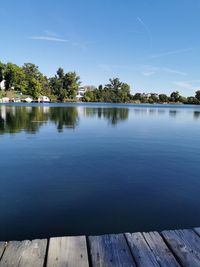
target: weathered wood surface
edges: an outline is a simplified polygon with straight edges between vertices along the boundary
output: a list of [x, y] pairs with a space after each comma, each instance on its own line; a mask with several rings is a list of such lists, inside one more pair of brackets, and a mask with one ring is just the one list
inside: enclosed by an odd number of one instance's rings
[[0, 260], [2, 256], [6, 246], [6, 242], [0, 242]]
[[156, 260], [156, 259], [150, 248], [145, 240], [143, 235], [141, 234], [143, 233], [135, 233], [133, 234], [127, 233], [126, 236], [128, 243], [131, 249], [133, 255], [137, 264], [139, 267], [143, 266], [154, 267], [160, 267], [160, 266]]
[[65, 237], [51, 238], [49, 244], [48, 256], [47, 261], [47, 267], [64, 267], [68, 266], [73, 267], [89, 267], [87, 250], [86, 237], [82, 236], [78, 236], [80, 237]]
[[134, 261], [130, 252], [124, 236], [123, 234], [119, 234], [117, 235], [92, 236], [90, 237], [89, 238], [90, 252], [92, 264], [92, 266], [99, 267], [114, 267], [112, 266], [121, 267], [136, 267]]
[[47, 240], [45, 239], [43, 240], [37, 240], [29, 241], [27, 240], [20, 242], [15, 241], [9, 242], [6, 248], [2, 258], [0, 262], [0, 267], [43, 267], [46, 252]]
[[200, 239], [198, 235], [192, 230], [177, 230], [173, 231], [163, 231], [162, 234], [169, 246], [179, 260], [182, 266], [187, 267], [199, 267], [200, 265]]
[[200, 227], [198, 228], [194, 228], [194, 230], [200, 237]]
[[93, 236], [86, 238], [85, 236], [69, 237], [64, 237], [50, 238], [49, 243], [47, 239], [28, 241], [29, 240], [22, 241], [0, 242], [0, 267], [115, 267], [182, 267], [200, 267], [200, 228], [196, 228], [192, 230], [184, 230], [164, 231], [161, 233], [156, 232], [142, 233], [131, 233], [111, 235]]
[[150, 232], [148, 233], [143, 233], [145, 239], [151, 249], [152, 253], [154, 254], [157, 261], [162, 267], [168, 267], [168, 266], [172, 267], [176, 267], [180, 266], [173, 255], [170, 251], [169, 249], [158, 232]]

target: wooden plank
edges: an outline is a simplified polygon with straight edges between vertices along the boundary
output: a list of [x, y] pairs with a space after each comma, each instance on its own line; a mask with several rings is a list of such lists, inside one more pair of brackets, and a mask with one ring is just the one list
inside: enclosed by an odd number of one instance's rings
[[93, 236], [89, 237], [90, 252], [92, 264], [92, 266], [97, 267], [114, 267], [112, 266], [119, 267], [134, 267], [136, 266], [133, 259], [129, 249], [127, 243], [123, 234], [119, 234], [117, 235], [113, 235]]
[[133, 255], [138, 266], [139, 267], [147, 266], [150, 267], [160, 267], [160, 266], [150, 248], [145, 240], [143, 234], [138, 232], [133, 234], [127, 233], [125, 235], [127, 239], [129, 245], [131, 249]]
[[194, 228], [194, 230], [200, 237], [200, 227], [196, 227], [198, 228]]
[[5, 242], [0, 242], [0, 260], [2, 256], [5, 249], [7, 243]]
[[169, 246], [173, 251], [176, 256], [179, 260], [182, 266], [187, 267], [199, 267], [200, 265], [200, 239], [196, 233], [192, 230], [177, 230], [173, 231], [163, 231], [162, 234]]
[[180, 266], [171, 252], [167, 246], [158, 232], [151, 232], [147, 233], [143, 233], [144, 237], [155, 257], [160, 266], [164, 267], [168, 267], [168, 266], [172, 267], [176, 267]]
[[4, 253], [2, 258], [0, 262], [0, 267], [30, 267], [43, 267], [46, 252], [47, 240], [43, 239], [45, 240], [38, 240], [28, 241], [28, 240], [20, 242], [15, 241], [9, 242]]
[[89, 267], [87, 250], [86, 237], [84, 236], [79, 236], [75, 237], [65, 237], [51, 238], [50, 240], [48, 253], [47, 260], [47, 267], [67, 267], [65, 266], [74, 267]]

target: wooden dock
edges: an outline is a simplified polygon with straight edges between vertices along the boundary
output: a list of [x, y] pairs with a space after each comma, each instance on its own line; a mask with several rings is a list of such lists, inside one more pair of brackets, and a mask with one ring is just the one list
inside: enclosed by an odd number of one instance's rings
[[111, 267], [115, 266], [120, 267], [175, 267], [179, 266], [190, 267], [200, 267], [200, 227], [195, 229], [185, 230], [164, 231], [160, 233], [156, 232], [142, 233], [134, 233], [116, 234], [97, 236], [58, 237], [54, 238], [29, 241], [20, 241], [0, 242], [0, 267], [85, 267]]

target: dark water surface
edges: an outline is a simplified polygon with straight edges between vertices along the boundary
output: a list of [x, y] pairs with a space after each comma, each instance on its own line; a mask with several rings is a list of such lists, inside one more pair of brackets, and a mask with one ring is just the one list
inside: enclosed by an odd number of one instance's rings
[[188, 106], [146, 106], [98, 104], [36, 105], [0, 105], [0, 240], [26, 239], [65, 235], [94, 234], [156, 230], [200, 226], [200, 107]]

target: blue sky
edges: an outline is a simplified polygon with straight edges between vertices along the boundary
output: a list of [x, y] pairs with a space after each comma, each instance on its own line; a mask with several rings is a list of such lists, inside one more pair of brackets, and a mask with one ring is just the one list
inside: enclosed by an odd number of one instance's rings
[[173, 90], [177, 90], [186, 96], [193, 95], [200, 86], [200, 0], [171, 0], [165, 1], [153, 0], [83, 0], [2, 0], [0, 7], [0, 60], [4, 62], [11, 62], [21, 65], [25, 62], [32, 62], [39, 66], [40, 70], [48, 76], [54, 75], [58, 67], [62, 67], [67, 71], [75, 70], [80, 76], [83, 85], [89, 84], [96, 85], [107, 83], [109, 78], [118, 77], [123, 81], [130, 84], [133, 92], [148, 92], [169, 93]]

